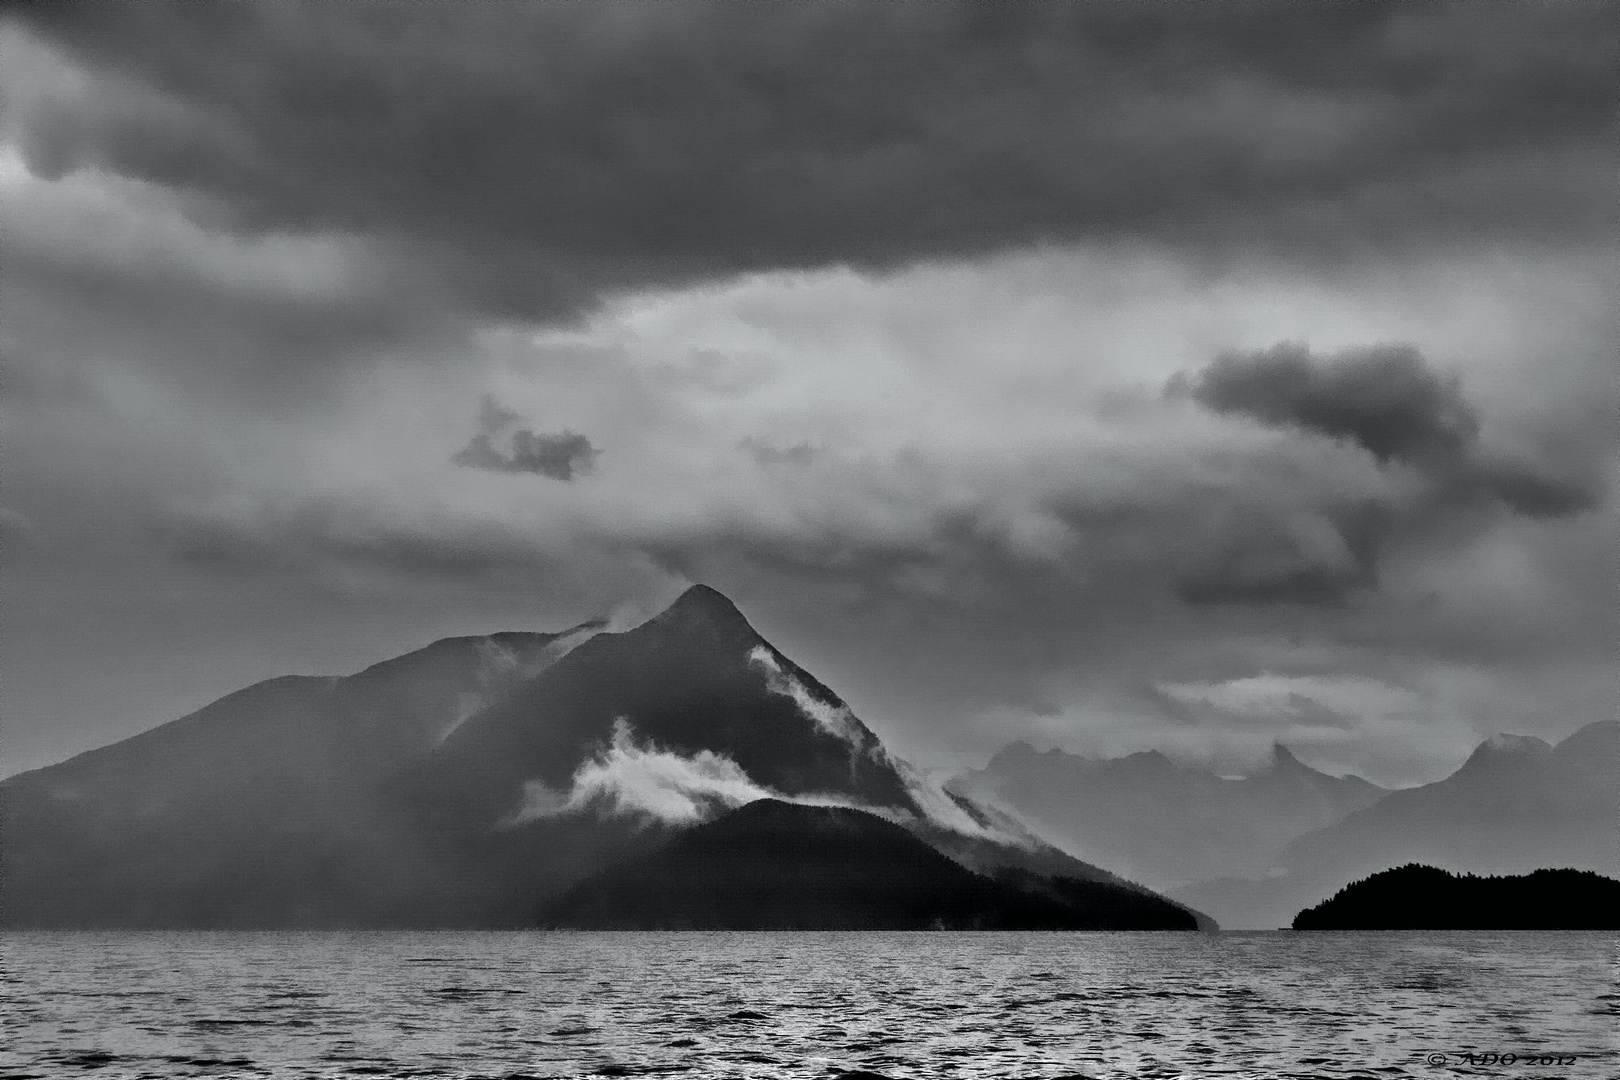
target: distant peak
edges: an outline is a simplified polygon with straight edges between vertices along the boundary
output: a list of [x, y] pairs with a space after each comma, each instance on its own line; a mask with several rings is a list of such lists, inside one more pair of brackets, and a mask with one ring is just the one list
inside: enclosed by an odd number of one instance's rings
[[1551, 745], [1533, 736], [1500, 733], [1490, 737], [1478, 745], [1464, 765], [1475, 765], [1487, 761], [1536, 758], [1552, 753]]
[[679, 610], [697, 610], [741, 614], [730, 599], [716, 589], [703, 584], [696, 584], [687, 588], [666, 611], [666, 613]]
[[1299, 759], [1290, 748], [1281, 742], [1273, 742], [1269, 761], [1258, 771], [1247, 776], [1251, 779], [1260, 779], [1269, 777], [1275, 779], [1287, 778], [1312, 780], [1332, 778]]
[[1481, 749], [1500, 751], [1526, 753], [1539, 753], [1550, 749], [1549, 744], [1539, 738], [1531, 736], [1500, 733], [1490, 737], [1481, 745]]
[[1274, 742], [1272, 748], [1272, 767], [1277, 768], [1289, 767], [1300, 768], [1306, 768], [1303, 762], [1298, 759], [1286, 745], [1280, 742]]

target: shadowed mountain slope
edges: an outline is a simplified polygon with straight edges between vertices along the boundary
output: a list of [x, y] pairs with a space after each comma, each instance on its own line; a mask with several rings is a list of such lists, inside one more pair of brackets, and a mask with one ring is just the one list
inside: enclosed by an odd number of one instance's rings
[[256, 684], [179, 720], [54, 766], [8, 778], [0, 786], [5, 841], [0, 857], [3, 916], [10, 924], [203, 926], [364, 921], [383, 917], [394, 896], [432, 888], [441, 868], [430, 837], [418, 836], [390, 804], [387, 789], [397, 768], [432, 752], [451, 727], [512, 684], [540, 672], [591, 627], [556, 634], [502, 634], [445, 640], [347, 677], [283, 677]]
[[625, 633], [600, 635], [578, 647], [552, 669], [458, 728], [431, 763], [438, 789], [468, 800], [485, 800], [481, 813], [511, 812], [527, 782], [565, 790], [579, 762], [612, 739], [616, 721], [624, 720], [635, 738], [685, 758], [706, 751], [726, 757], [762, 788], [787, 795], [835, 793], [859, 803], [917, 809], [898, 769], [876, 738], [832, 691], [765, 642], [729, 600], [713, 589], [694, 585], [660, 615]]
[[1011, 875], [995, 878], [970, 872], [895, 824], [864, 811], [759, 800], [676, 836], [666, 847], [588, 879], [542, 910], [541, 925], [598, 929], [772, 930], [777, 929], [909, 930], [926, 929], [1197, 929], [1193, 915], [1160, 899], [1114, 885]]

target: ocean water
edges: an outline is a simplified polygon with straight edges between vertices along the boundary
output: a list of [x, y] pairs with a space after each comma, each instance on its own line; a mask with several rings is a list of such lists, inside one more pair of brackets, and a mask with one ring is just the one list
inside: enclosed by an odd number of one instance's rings
[[[0, 1010], [0, 1077], [549, 1077], [554, 1076], [819, 1077], [859, 1068], [893, 1077], [1287, 1077], [1620, 1077], [1614, 933], [1153, 934], [1149, 933], [870, 933], [640, 934], [438, 933], [11, 933], [0, 939], [5, 971]], [[1515, 1055], [1510, 1065], [1484, 1055]]]

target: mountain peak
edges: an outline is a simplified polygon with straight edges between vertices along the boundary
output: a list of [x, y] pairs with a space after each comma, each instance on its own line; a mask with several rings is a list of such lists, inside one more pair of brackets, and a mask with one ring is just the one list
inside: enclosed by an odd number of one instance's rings
[[1534, 736], [1507, 734], [1495, 734], [1479, 744], [1458, 772], [1464, 769], [1477, 768], [1499, 762], [1532, 760], [1552, 755], [1552, 748], [1550, 744]]
[[703, 626], [732, 633], [742, 631], [753, 636], [754, 632], [746, 618], [730, 599], [717, 590], [702, 584], [695, 584], [686, 589], [670, 606], [651, 620], [651, 624], [666, 626]]
[[1273, 742], [1270, 767], [1272, 771], [1314, 771], [1298, 759], [1286, 745], [1280, 742]]
[[1008, 744], [995, 754], [992, 759], [992, 766], [998, 761], [1025, 761], [1041, 756], [1032, 744], [1025, 740], [1020, 739]]
[[680, 610], [696, 610], [732, 613], [740, 616], [740, 613], [732, 601], [721, 592], [705, 584], [695, 584], [687, 587], [665, 612]]
[[1549, 744], [1537, 737], [1502, 733], [1493, 735], [1482, 744], [1480, 748], [1500, 752], [1511, 752], [1531, 754], [1539, 754], [1550, 750]]

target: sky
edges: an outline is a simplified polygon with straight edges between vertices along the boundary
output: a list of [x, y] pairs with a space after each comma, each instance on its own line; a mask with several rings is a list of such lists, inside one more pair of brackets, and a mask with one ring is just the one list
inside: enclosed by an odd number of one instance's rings
[[1149, 748], [1238, 773], [1284, 741], [1308, 764], [1400, 786], [1443, 777], [1484, 737], [1503, 730], [1555, 739], [1614, 712], [1617, 638], [1617, 166], [1614, 133], [1620, 11], [1601, 4], [724, 4], [38, 4], [0, 14], [0, 356], [2, 774], [42, 766], [181, 716], [251, 682], [283, 673], [346, 673], [445, 636], [643, 618], [698, 581], [726, 592], [769, 640], [840, 693], [891, 749], [929, 770], [973, 767], [1013, 739], [1103, 757]]

